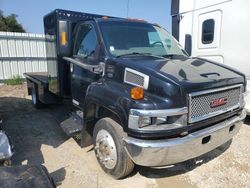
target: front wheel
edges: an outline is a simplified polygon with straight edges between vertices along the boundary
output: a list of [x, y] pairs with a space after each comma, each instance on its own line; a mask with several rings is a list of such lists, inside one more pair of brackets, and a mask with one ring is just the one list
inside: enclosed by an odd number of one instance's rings
[[104, 171], [112, 176], [117, 179], [123, 178], [124, 177], [131, 173], [134, 167], [134, 164], [127, 154], [122, 143], [123, 141], [122, 140], [125, 134], [122, 128], [118, 123], [113, 120], [109, 118], [103, 118], [96, 123], [94, 130], [94, 137], [93, 135], [95, 150], [95, 154], [98, 161], [100, 165]]

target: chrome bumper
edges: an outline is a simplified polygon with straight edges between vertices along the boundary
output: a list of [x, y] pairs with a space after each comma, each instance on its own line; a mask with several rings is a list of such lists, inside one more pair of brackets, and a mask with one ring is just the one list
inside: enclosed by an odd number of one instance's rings
[[130, 137], [124, 138], [125, 149], [130, 157], [136, 164], [144, 166], [153, 166], [151, 167], [163, 166], [177, 163], [181, 162], [197, 157], [214, 149], [220, 146], [230, 140], [239, 130], [247, 113], [243, 110], [242, 114], [236, 117], [233, 117], [215, 125], [205, 129], [192, 133], [184, 137], [180, 137], [171, 139], [159, 140], [143, 140]]

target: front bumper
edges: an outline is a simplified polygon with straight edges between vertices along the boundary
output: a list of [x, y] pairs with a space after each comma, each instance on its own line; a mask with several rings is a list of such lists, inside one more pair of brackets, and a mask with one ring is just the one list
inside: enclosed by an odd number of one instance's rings
[[245, 104], [246, 102], [245, 109], [248, 116], [250, 115], [250, 92], [248, 88], [248, 91], [245, 95]]
[[184, 137], [180, 137], [176, 138], [160, 140], [146, 140], [138, 139], [130, 137], [124, 138], [125, 149], [130, 157], [136, 164], [144, 166], [149, 166], [153, 167], [162, 166], [179, 163], [199, 156], [212, 150], [220, 146], [230, 140], [239, 130], [247, 113], [243, 110], [242, 114], [238, 116], [230, 118], [224, 121], [207, 128], [198, 131], [190, 134]]

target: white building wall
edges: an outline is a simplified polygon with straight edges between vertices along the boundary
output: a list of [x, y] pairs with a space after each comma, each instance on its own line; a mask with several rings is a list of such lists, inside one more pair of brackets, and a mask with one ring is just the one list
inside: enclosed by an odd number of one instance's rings
[[0, 32], [0, 81], [11, 78], [12, 76], [19, 75], [23, 77], [23, 73], [28, 72], [43, 72], [47, 71], [46, 51], [45, 44], [45, 36], [40, 34], [24, 33]]

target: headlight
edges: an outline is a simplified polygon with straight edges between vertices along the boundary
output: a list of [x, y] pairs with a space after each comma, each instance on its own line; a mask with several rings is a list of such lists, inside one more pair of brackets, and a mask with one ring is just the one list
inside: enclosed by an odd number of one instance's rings
[[156, 119], [156, 123], [157, 125], [166, 124], [168, 119], [167, 117], [157, 117]]
[[150, 117], [144, 116], [146, 117], [139, 117], [138, 124], [139, 128], [141, 128], [152, 125], [159, 125], [166, 124], [167, 122], [167, 117]]
[[151, 117], [139, 117], [138, 122], [138, 124], [139, 128], [140, 128], [151, 125], [152, 124], [152, 120]]
[[139, 130], [164, 130], [175, 129], [183, 127], [187, 125], [187, 112], [186, 108], [181, 109], [183, 110], [177, 109], [173, 109], [177, 111], [176, 112], [172, 110], [155, 110], [150, 111], [140, 110], [134, 110], [130, 111], [129, 120], [128, 125], [130, 129]]

